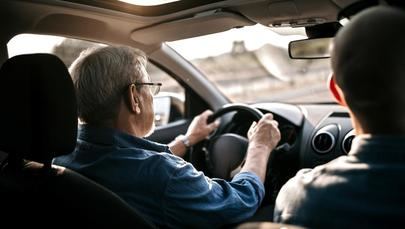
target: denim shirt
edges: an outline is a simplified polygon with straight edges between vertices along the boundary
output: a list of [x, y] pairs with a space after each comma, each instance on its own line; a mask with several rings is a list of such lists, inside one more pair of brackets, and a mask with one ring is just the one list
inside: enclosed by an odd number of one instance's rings
[[264, 197], [264, 187], [258, 176], [249, 172], [243, 172], [236, 175], [230, 182], [220, 179], [213, 179], [206, 177], [203, 173], [198, 171], [189, 163], [171, 153], [168, 146], [132, 136], [113, 129], [98, 128], [87, 125], [81, 125], [79, 131], [77, 146], [74, 152], [68, 155], [58, 157], [54, 159], [54, 164], [62, 165], [76, 171], [105, 186], [117, 194], [158, 226], [171, 227], [182, 227], [205, 228], [218, 227], [225, 224], [243, 221], [253, 215]]
[[283, 223], [296, 224], [311, 228], [394, 228], [401, 225], [405, 225], [405, 136], [370, 136], [365, 135], [354, 138], [351, 150], [347, 156], [342, 156], [322, 166], [318, 166], [313, 169], [303, 169], [283, 186], [277, 198], [274, 214], [274, 221]]

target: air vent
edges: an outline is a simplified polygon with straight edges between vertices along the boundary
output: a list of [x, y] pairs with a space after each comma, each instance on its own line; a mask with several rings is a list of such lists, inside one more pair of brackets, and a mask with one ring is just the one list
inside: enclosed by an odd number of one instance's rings
[[312, 143], [312, 145], [315, 151], [322, 154], [327, 153], [331, 151], [335, 145], [335, 139], [333, 135], [331, 133], [327, 132], [318, 132], [314, 137]]
[[312, 146], [315, 151], [320, 154], [325, 154], [329, 152], [334, 148], [336, 144], [336, 140], [338, 133], [338, 128], [335, 124], [331, 124], [324, 127], [317, 131], [312, 140]]
[[352, 130], [346, 134], [342, 142], [342, 148], [343, 150], [346, 154], [351, 150], [352, 142], [355, 136], [354, 131], [355, 130]]

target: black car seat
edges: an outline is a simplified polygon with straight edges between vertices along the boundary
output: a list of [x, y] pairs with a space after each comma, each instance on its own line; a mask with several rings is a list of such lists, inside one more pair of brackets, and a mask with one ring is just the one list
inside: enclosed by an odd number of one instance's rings
[[53, 157], [72, 152], [76, 145], [77, 125], [77, 116], [76, 101], [73, 84], [67, 69], [61, 60], [52, 54], [31, 54], [13, 57], [6, 61], [0, 69], [0, 154], [8, 156], [2, 163], [0, 174], [0, 211], [1, 215], [0, 226], [9, 225], [16, 228], [35, 225], [42, 227], [58, 226], [69, 227], [81, 227], [85, 226], [109, 228], [153, 228], [154, 226], [145, 220], [142, 215], [109, 190], [77, 173], [66, 168], [50, 165]]

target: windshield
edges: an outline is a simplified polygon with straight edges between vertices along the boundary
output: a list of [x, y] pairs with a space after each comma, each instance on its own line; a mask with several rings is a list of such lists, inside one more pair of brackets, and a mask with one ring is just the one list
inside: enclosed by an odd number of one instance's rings
[[328, 103], [334, 101], [327, 88], [327, 79], [331, 72], [329, 59], [294, 60], [289, 58], [287, 49], [289, 41], [306, 38], [304, 28], [270, 28], [259, 25], [230, 30], [225, 32], [167, 43], [199, 69], [224, 94], [233, 102], [251, 103], [256, 102], [272, 101], [296, 103]]

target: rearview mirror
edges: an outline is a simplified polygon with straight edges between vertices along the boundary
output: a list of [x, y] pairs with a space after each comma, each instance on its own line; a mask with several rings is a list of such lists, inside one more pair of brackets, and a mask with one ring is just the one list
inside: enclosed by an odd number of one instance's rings
[[290, 41], [288, 49], [290, 58], [293, 59], [314, 59], [329, 58], [331, 54], [331, 49], [330, 49], [332, 41], [333, 41], [333, 37], [330, 37], [326, 38], [317, 38], [292, 41]]

